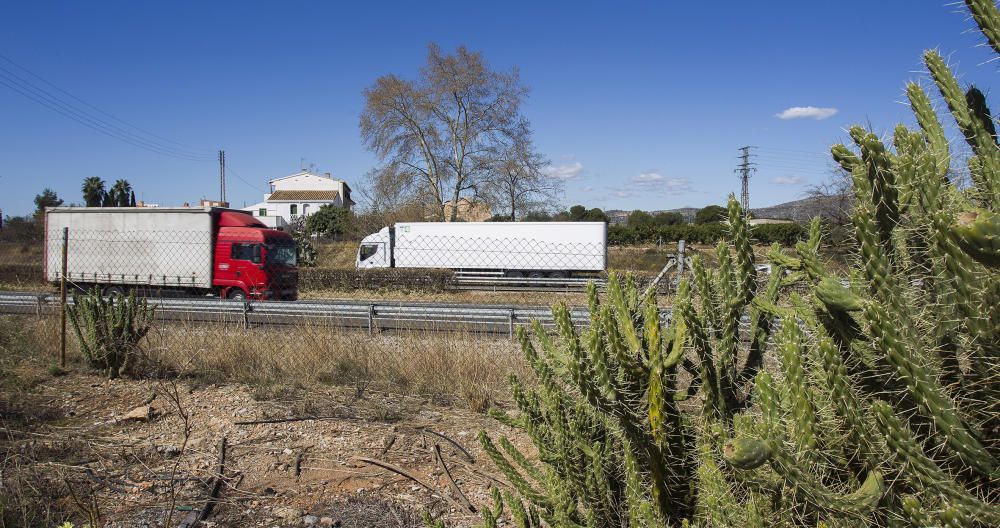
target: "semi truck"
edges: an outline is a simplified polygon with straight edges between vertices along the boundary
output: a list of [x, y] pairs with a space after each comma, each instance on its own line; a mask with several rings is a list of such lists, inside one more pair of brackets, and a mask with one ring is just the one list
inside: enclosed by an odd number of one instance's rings
[[57, 207], [45, 209], [45, 274], [48, 281], [57, 283], [62, 277], [64, 243], [66, 263], [66, 279], [71, 286], [86, 289], [98, 287], [107, 295], [121, 295], [132, 288], [146, 295], [162, 294], [211, 295], [233, 300], [260, 299], [293, 300], [297, 298], [296, 244], [288, 233], [269, 228], [246, 212], [216, 207], [182, 208], [86, 207]]
[[356, 268], [440, 268], [510, 277], [547, 278], [565, 278], [582, 275], [592, 275], [607, 268], [607, 225], [601, 222], [400, 222], [365, 237], [360, 244], [356, 258]]

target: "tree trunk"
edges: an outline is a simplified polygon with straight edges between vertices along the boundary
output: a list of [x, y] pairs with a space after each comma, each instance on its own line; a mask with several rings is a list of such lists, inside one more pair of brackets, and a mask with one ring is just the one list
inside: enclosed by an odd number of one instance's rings
[[458, 207], [458, 203], [460, 192], [460, 184], [456, 184], [452, 200], [451, 200], [449, 217], [452, 222], [456, 221], [457, 217]]

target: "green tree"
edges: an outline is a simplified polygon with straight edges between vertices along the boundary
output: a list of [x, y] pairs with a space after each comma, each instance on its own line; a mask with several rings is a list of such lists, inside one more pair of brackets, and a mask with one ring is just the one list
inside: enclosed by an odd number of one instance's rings
[[684, 223], [683, 215], [677, 212], [660, 212], [653, 215], [653, 222], [655, 226], [660, 227], [670, 225], [679, 225]]
[[544, 211], [530, 211], [524, 216], [523, 220], [530, 222], [545, 222], [552, 221], [553, 219], [552, 215]]
[[604, 211], [599, 208], [591, 208], [585, 216], [584, 221], [597, 222], [603, 222], [607, 223], [609, 219], [608, 215]]
[[568, 219], [571, 221], [579, 221], [583, 220], [587, 213], [587, 209], [582, 205], [577, 204], [569, 208], [568, 213]]
[[85, 178], [82, 187], [82, 193], [86, 207], [101, 207], [105, 191], [105, 182], [100, 177], [95, 176]]
[[45, 188], [41, 193], [35, 196], [34, 201], [36, 208], [34, 215], [36, 219], [41, 217], [47, 207], [57, 207], [63, 205], [64, 201], [57, 196], [56, 192], [49, 188]]
[[129, 198], [132, 191], [132, 187], [128, 181], [124, 179], [119, 179], [113, 185], [110, 192], [110, 197], [111, 205], [117, 207], [129, 207]]
[[353, 217], [351, 211], [345, 208], [328, 204], [322, 206], [314, 213], [308, 216], [305, 221], [305, 231], [310, 234], [314, 234], [325, 237], [329, 237], [341, 235], [347, 233], [351, 226]]
[[650, 213], [639, 210], [635, 210], [628, 216], [626, 224], [629, 227], [634, 229], [639, 228], [652, 228], [654, 225], [654, 217]]
[[727, 209], [721, 206], [715, 205], [710, 205], [697, 211], [695, 216], [694, 223], [699, 224], [718, 223], [726, 218]]

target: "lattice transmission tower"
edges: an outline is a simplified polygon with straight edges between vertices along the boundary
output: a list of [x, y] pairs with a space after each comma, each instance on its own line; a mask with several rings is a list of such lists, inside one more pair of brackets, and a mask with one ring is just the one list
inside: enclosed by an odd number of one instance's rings
[[749, 181], [753, 173], [756, 173], [756, 164], [751, 161], [751, 156], [750, 149], [756, 148], [752, 146], [744, 146], [739, 149], [741, 153], [739, 157], [741, 161], [735, 171], [738, 174], [741, 181], [741, 205], [744, 215], [749, 215], [750, 210], [749, 203]]

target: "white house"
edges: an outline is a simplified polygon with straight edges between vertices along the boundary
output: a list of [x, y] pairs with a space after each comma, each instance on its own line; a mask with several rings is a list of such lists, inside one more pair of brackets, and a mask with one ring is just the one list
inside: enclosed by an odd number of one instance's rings
[[265, 201], [243, 208], [268, 226], [276, 228], [283, 228], [300, 217], [306, 217], [315, 212], [323, 205], [332, 205], [349, 209], [355, 204], [350, 196], [351, 190], [345, 181], [332, 178], [329, 173], [322, 175], [303, 170], [294, 174], [269, 181], [270, 192], [263, 197]]

